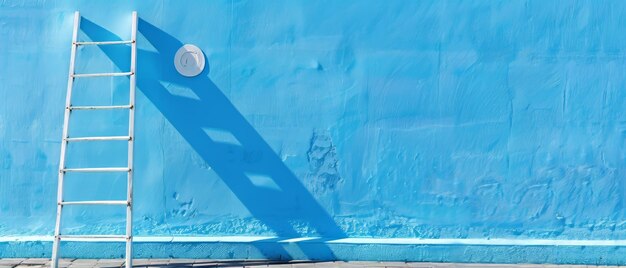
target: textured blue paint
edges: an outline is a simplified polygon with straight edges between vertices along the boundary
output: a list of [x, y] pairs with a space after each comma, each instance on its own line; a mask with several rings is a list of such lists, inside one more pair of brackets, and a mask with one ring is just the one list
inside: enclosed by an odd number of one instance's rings
[[[139, 13], [138, 91], [136, 132], [135, 231], [136, 235], [321, 237], [442, 238], [575, 239], [626, 239], [625, 197], [626, 87], [623, 28], [626, 4], [619, 1], [510, 1], [502, 2], [450, 1], [114, 1], [13, 1], [0, 1], [0, 235], [51, 235], [54, 223], [57, 173], [73, 11], [79, 10], [84, 17], [80, 35], [86, 40], [128, 39], [131, 10]], [[255, 247], [258, 253], [215, 254], [220, 258], [253, 258], [393, 259], [463, 261], [626, 263], [622, 248], [555, 248], [500, 246], [391, 246], [384, 250], [372, 245], [334, 245], [310, 243], [297, 249], [279, 243], [243, 244], [239, 248]], [[115, 207], [92, 210], [68, 208], [65, 219], [66, 233], [106, 233], [123, 231], [123, 210]], [[67, 176], [67, 199], [124, 198], [124, 176]], [[77, 81], [75, 104], [123, 104], [127, 99], [127, 78], [100, 79]], [[118, 142], [85, 144], [70, 147], [68, 165], [81, 167], [124, 165], [125, 145]], [[71, 125], [73, 135], [124, 134], [127, 124], [125, 112], [76, 112]], [[128, 70], [129, 49], [121, 47], [81, 48], [77, 62], [78, 72]], [[199, 77], [185, 78], [174, 72], [173, 55], [183, 43], [194, 43], [206, 52], [207, 68]], [[28, 256], [48, 254], [47, 243], [0, 243], [0, 256]], [[137, 255], [150, 256], [170, 250], [172, 256], [207, 257], [183, 245], [157, 246], [155, 250], [140, 246]], [[98, 249], [86, 247], [73, 254], [97, 257]], [[553, 252], [555, 256], [544, 256], [538, 252]]]

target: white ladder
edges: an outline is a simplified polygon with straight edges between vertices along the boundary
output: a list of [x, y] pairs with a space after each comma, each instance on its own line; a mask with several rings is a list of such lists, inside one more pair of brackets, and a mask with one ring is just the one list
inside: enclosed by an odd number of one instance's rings
[[[132, 195], [134, 126], [135, 87], [136, 83], [136, 44], [137, 22], [137, 13], [132, 11], [132, 22], [131, 41], [78, 42], [77, 39], [81, 17], [77, 10], [74, 15], [74, 22], [70, 62], [63, 130], [63, 138], [61, 148], [58, 181], [57, 204], [57, 211], [51, 265], [52, 268], [57, 268], [59, 260], [59, 248], [61, 240], [70, 241], [93, 242], [126, 242], [125, 261], [125, 268], [132, 268]], [[126, 235], [62, 235], [60, 231], [63, 207], [69, 205], [119, 205], [126, 206]], [[64, 177], [67, 172], [127, 172], [127, 200], [66, 201], [63, 197], [63, 187]], [[130, 84], [129, 105], [98, 106], [72, 106], [71, 99], [74, 79], [78, 78], [99, 77], [104, 76], [129, 76]], [[65, 167], [66, 157], [66, 150], [68, 142], [99, 141], [115, 141], [128, 141], [128, 167], [90, 168], [69, 168]], [[80, 137], [69, 137], [68, 132], [70, 116], [73, 110], [102, 110], [105, 109], [129, 109], [129, 121], [128, 136]], [[110, 73], [76, 74], [74, 69], [77, 47], [86, 45], [131, 45], [130, 72]]]

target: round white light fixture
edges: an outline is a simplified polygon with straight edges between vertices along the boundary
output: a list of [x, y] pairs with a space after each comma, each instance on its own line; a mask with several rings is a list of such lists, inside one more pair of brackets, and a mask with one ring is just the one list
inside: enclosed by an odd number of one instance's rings
[[177, 71], [182, 75], [187, 77], [191, 77], [199, 75], [203, 70], [205, 66], [205, 59], [201, 49], [194, 45], [189, 44], [185, 44], [176, 52], [174, 60], [174, 64]]

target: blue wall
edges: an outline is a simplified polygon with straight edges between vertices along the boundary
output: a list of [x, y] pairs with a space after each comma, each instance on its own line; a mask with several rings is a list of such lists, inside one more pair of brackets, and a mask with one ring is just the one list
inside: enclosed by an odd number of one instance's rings
[[[48, 256], [54, 226], [57, 176], [74, 10], [84, 15], [79, 36], [84, 40], [129, 39], [131, 10], [139, 13], [135, 169], [135, 236], [200, 237], [203, 242], [137, 244], [137, 256], [176, 257], [358, 259], [587, 263], [626, 263], [625, 157], [626, 141], [626, 39], [622, 33], [626, 3], [619, 1], [212, 1], [13, 1], [0, 1], [0, 237], [0, 256]], [[67, 208], [64, 213], [64, 233], [110, 233], [123, 231], [123, 208]], [[79, 200], [125, 198], [125, 176], [92, 174], [67, 177], [66, 199]], [[101, 78], [77, 81], [74, 104], [124, 104], [128, 97], [128, 78]], [[124, 166], [126, 146], [122, 141], [74, 145], [68, 152], [68, 167]], [[126, 112], [75, 112], [70, 127], [73, 136], [124, 134], [127, 127]], [[85, 48], [78, 51], [77, 72], [128, 71], [130, 50], [124, 47]], [[200, 46], [207, 58], [207, 68], [199, 77], [185, 78], [174, 71], [173, 54], [185, 42]], [[118, 244], [100, 249], [67, 244], [65, 254], [81, 257], [115, 257], [123, 252]], [[306, 244], [283, 240], [298, 237], [312, 238]], [[602, 240], [615, 240], [613, 246], [600, 245]], [[235, 237], [228, 244], [215, 237]]]

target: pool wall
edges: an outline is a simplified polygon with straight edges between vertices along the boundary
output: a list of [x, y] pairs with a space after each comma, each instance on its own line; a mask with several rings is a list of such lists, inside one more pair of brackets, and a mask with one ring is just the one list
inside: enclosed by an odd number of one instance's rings
[[[136, 257], [230, 258], [445, 261], [476, 262], [626, 264], [626, 51], [625, 18], [626, 1], [292, 1], [55, 1], [0, 1], [0, 257], [49, 257], [56, 211], [57, 180], [74, 11], [82, 12], [80, 40], [125, 40], [130, 38], [131, 11], [139, 12], [135, 133], [134, 228]], [[64, 234], [121, 234], [124, 229], [124, 207], [66, 207], [62, 224]], [[66, 177], [65, 200], [125, 199], [125, 174], [71, 174]], [[77, 79], [72, 102], [77, 105], [121, 105], [128, 102], [128, 77]], [[106, 167], [126, 164], [126, 143], [114, 141], [73, 144], [68, 149], [68, 167]], [[69, 136], [125, 135], [128, 126], [127, 111], [74, 111]], [[131, 51], [126, 45], [79, 48], [76, 64], [78, 73], [128, 71]], [[182, 77], [174, 68], [174, 54], [184, 43], [199, 46], [206, 56], [206, 68], [198, 77]], [[112, 243], [91, 244], [63, 243], [61, 256], [100, 258], [120, 257], [123, 245]]]

